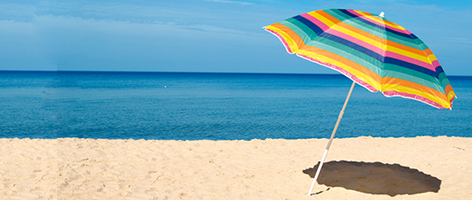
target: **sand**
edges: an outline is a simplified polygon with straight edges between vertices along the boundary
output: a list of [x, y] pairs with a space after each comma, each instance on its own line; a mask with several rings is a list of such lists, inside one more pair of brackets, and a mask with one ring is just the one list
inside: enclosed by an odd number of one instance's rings
[[0, 199], [283, 199], [470, 199], [472, 195], [472, 138], [445, 137], [389, 138], [359, 137], [361, 138], [335, 139], [319, 181], [321, 185], [316, 185], [314, 190], [317, 194], [308, 197], [307, 193], [312, 181], [313, 167], [321, 158], [328, 139], [285, 140], [277, 139], [242, 141], [172, 141], [150, 140], [102, 140], [67, 138], [54, 140], [30, 139], [0, 139]]

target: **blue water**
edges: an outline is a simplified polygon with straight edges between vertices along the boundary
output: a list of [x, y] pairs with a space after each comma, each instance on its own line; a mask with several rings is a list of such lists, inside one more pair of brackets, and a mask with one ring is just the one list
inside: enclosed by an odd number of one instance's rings
[[[258, 74], [191, 73], [83, 72], [28, 72], [0, 71], [0, 138], [60, 138], [64, 137], [126, 139], [162, 139], [195, 140], [204, 139], [217, 140], [281, 138], [291, 139], [308, 138], [329, 138], [351, 84], [350, 80], [341, 75]], [[440, 110], [414, 100], [397, 97], [388, 98], [379, 93], [372, 93], [357, 84], [335, 137], [377, 136], [382, 137], [411, 137], [424, 135], [437, 136], [442, 135], [453, 136], [472, 137], [472, 77], [459, 77], [449, 76], [450, 81], [458, 97], [455, 101], [453, 110]]]

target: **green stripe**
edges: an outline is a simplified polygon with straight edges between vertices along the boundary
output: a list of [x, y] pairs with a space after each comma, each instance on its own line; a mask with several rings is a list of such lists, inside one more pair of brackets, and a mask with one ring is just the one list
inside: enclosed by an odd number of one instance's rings
[[445, 91], [445, 87], [448, 85], [450, 85], [450, 83], [445, 73], [443, 72], [441, 72], [438, 76], [439, 78], [439, 82], [440, 80], [441, 85], [444, 89]]
[[397, 78], [409, 81], [437, 90], [442, 93], [444, 93], [445, 89], [444, 89], [447, 84], [445, 85], [441, 84], [439, 80], [435, 77], [407, 68], [392, 64], [386, 64], [384, 65], [383, 72], [383, 77], [388, 77]]
[[416, 48], [421, 50], [423, 51], [429, 48], [421, 39], [417, 38], [413, 40], [419, 47], [420, 48]]
[[290, 18], [278, 23], [286, 26], [296, 33], [304, 42], [305, 44], [309, 42], [317, 36], [315, 32], [305, 25], [297, 20], [292, 18]]
[[313, 41], [307, 44], [308, 45], [317, 47], [333, 53], [341, 56], [361, 65], [375, 73], [380, 75], [381, 70], [380, 66], [382, 66], [382, 62], [379, 61], [361, 52], [344, 45], [340, 43], [335, 42], [331, 40], [323, 38], [325, 40], [319, 41]]

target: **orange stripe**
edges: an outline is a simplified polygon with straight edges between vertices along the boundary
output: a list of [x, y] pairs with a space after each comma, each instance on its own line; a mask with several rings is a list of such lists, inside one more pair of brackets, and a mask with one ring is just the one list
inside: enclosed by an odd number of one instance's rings
[[425, 49], [424, 52], [425, 52], [427, 56], [429, 56], [433, 54], [431, 50], [428, 48], [429, 49]]
[[321, 10], [319, 11], [318, 12], [318, 13], [335, 24], [343, 23], [344, 24], [343, 22], [331, 15], [322, 10]]
[[421, 56], [425, 56], [425, 54], [423, 50], [421, 50], [404, 45], [403, 45], [399, 43], [394, 42], [390, 40], [387, 40], [387, 46], [391, 46], [394, 47], [410, 52]]
[[[420, 84], [409, 81], [402, 79], [395, 78], [389, 77], [383, 77], [382, 81], [382, 85], [387, 84], [404, 86], [405, 87], [413, 88], [416, 90], [433, 95], [444, 100], [447, 100], [445, 94], [439, 91], [425, 86]], [[382, 90], [385, 91], [387, 90]], [[397, 91], [400, 92], [402, 91]]]
[[[290, 37], [289, 39], [293, 40], [293, 42], [297, 45], [296, 49], [291, 49], [294, 53], [302, 46], [304, 45], [304, 42], [301, 37], [297, 34], [291, 29], [286, 26], [279, 23], [275, 23], [269, 26], [272, 26], [279, 29], [281, 31], [282, 31]], [[273, 30], [273, 31], [278, 32], [280, 31]], [[289, 41], [287, 41], [285, 42], [289, 43]], [[288, 39], [287, 37], [286, 39]]]
[[[326, 50], [308, 45], [307, 45], [302, 49], [308, 51], [334, 59], [362, 73], [372, 78], [378, 82], [379, 84], [381, 79], [381, 78], [378, 74], [363, 66], [357, 63], [339, 55]], [[319, 59], [313, 58], [317, 60]]]
[[447, 95], [448, 100], [450, 101], [456, 96], [454, 91], [453, 90], [451, 85], [447, 85], [445, 88], [445, 91]]

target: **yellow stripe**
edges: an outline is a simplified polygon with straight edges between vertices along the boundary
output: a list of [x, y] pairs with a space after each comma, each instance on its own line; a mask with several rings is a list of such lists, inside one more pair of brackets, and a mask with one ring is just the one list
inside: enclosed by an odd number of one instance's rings
[[335, 23], [334, 23], [328, 19], [321, 15], [316, 11], [312, 12], [306, 13], [316, 18], [329, 27], [331, 27], [335, 25]]
[[450, 103], [447, 101], [437, 96], [408, 87], [392, 84], [381, 84], [371, 77], [335, 59], [313, 52], [300, 49], [297, 54], [303, 55], [324, 63], [328, 63], [336, 66], [345, 70], [361, 80], [375, 88], [376, 90], [389, 91], [393, 91], [409, 93], [423, 97], [437, 103], [446, 108], [450, 108]]
[[[419, 55], [406, 50], [401, 49], [390, 45], [385, 45], [385, 43], [373, 39], [369, 37], [364, 36], [369, 33], [366, 32], [351, 26], [354, 30], [355, 29], [359, 31], [352, 31], [342, 26], [333, 26], [331, 28], [345, 34], [358, 39], [385, 51], [390, 51], [398, 54], [407, 56], [414, 59], [427, 63], [431, 64], [431, 62], [429, 58], [424, 55]], [[378, 37], [379, 39], [384, 40], [383, 38]]]
[[409, 57], [423, 62], [431, 64], [431, 62], [430, 58], [427, 57], [425, 53], [425, 55], [420, 55], [413, 53], [412, 53], [409, 51], [398, 48], [397, 48], [393, 46], [387, 45], [388, 51], [392, 52]]
[[448, 94], [447, 97], [450, 102], [455, 96], [456, 98], [456, 96], [455, 92], [451, 90]]
[[[332, 29], [353, 37], [372, 45], [379, 48], [383, 50], [386, 50], [386, 46], [385, 43], [381, 42], [378, 41], [365, 36], [366, 34], [373, 35], [371, 34], [366, 32], [351, 26], [354, 29], [359, 31], [352, 31], [342, 26], [334, 26], [336, 27], [332, 27]], [[378, 38], [382, 40], [384, 40], [385, 39], [375, 36]]]
[[450, 108], [450, 103], [444, 99], [441, 98], [428, 93], [417, 90], [412, 88], [399, 85], [391, 84], [382, 84], [381, 87], [382, 87], [382, 91], [390, 91], [403, 92], [412, 94], [420, 96], [428, 99], [437, 103], [446, 108]]
[[337, 60], [312, 52], [301, 49], [299, 52], [300, 55], [303, 55], [319, 61], [323, 63], [328, 63], [336, 66], [345, 70], [366, 83], [372, 86], [377, 90], [388, 91], [392, 91], [403, 92], [420, 96], [430, 100], [437, 103], [446, 108], [450, 108], [451, 104], [447, 101], [437, 96], [408, 87], [392, 84], [381, 84], [376, 81], [372, 78], [357, 70]]
[[283, 31], [273, 26], [269, 25], [270, 26], [264, 27], [267, 29], [273, 31], [277, 33], [281, 36], [282, 36], [284, 40], [288, 45], [292, 53], [294, 53], [298, 50], [298, 46], [292, 38], [287, 34]]
[[435, 55], [434, 54], [430, 54], [428, 57], [431, 62], [438, 60], [437, 59]]
[[338, 61], [338, 60], [315, 53], [310, 51], [306, 51], [302, 49], [300, 49], [298, 53], [301, 55], [304, 55], [308, 57], [312, 58], [321, 62], [326, 63], [332, 64], [336, 66], [345, 70], [373, 87], [377, 90], [381, 89], [380, 88], [380, 83], [371, 77], [351, 67], [350, 66]]

